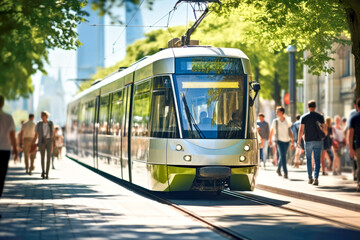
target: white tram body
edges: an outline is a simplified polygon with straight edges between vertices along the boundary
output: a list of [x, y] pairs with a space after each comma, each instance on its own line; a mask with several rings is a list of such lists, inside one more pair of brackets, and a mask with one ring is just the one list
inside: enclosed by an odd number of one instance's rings
[[66, 137], [67, 156], [101, 171], [153, 191], [188, 191], [192, 190], [215, 191], [227, 188], [234, 190], [253, 190], [259, 162], [255, 110], [251, 100], [253, 96], [251, 69], [248, 57], [238, 49], [190, 46], [180, 48], [170, 48], [162, 50], [152, 56], [146, 57], [123, 70], [111, 74], [98, 83], [77, 95], [73, 101], [68, 105]]

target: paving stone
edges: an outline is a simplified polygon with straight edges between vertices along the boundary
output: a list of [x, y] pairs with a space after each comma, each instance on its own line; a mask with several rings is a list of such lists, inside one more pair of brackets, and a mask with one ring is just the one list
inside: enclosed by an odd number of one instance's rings
[[35, 163], [35, 171], [32, 176], [26, 175], [23, 164], [10, 162], [9, 169], [2, 198], [0, 202], [0, 210], [3, 217], [0, 221], [0, 240], [4, 237], [11, 237], [15, 239], [103, 239], [188, 239], [222, 239], [222, 237], [196, 221], [183, 215], [170, 207], [140, 196], [64, 157], [62, 161], [57, 161], [55, 170], [50, 169], [50, 179], [44, 180], [40, 178], [40, 160], [39, 155]]

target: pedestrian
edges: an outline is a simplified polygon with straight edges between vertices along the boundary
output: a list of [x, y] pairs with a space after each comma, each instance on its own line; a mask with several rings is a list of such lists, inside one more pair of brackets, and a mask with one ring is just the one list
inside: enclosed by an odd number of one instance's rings
[[272, 145], [272, 138], [275, 132], [275, 140], [277, 144], [278, 148], [279, 155], [277, 173], [280, 176], [282, 176], [281, 171], [281, 167], [283, 168], [284, 176], [284, 178], [288, 178], [287, 164], [286, 160], [286, 156], [289, 146], [293, 147], [294, 145], [294, 140], [292, 132], [290, 128], [291, 128], [291, 122], [288, 122], [284, 115], [285, 113], [285, 108], [281, 106], [276, 107], [276, 112], [277, 118], [273, 120], [270, 132], [270, 136], [269, 137], [270, 141], [269, 144]]
[[332, 130], [332, 119], [331, 117], [327, 117], [325, 120], [325, 125], [327, 130], [327, 134], [324, 139], [323, 142], [323, 147], [321, 155], [321, 163], [322, 173], [323, 175], [327, 175], [326, 170], [326, 166], [325, 161], [327, 158], [329, 163], [328, 166], [328, 170], [331, 171], [333, 163], [334, 156], [333, 152], [332, 143], [333, 139]]
[[[352, 158], [356, 158], [357, 162], [357, 166], [358, 166], [360, 166], [360, 98], [358, 98], [356, 102], [356, 105], [357, 113], [351, 117], [350, 122], [349, 132], [348, 136], [349, 148], [350, 155]], [[358, 167], [357, 170], [357, 191], [360, 191], [360, 168]]]
[[[296, 146], [295, 154], [294, 167], [295, 168], [299, 168], [299, 167], [301, 164], [300, 157], [301, 155], [304, 151], [304, 142], [302, 137], [300, 147], [297, 147], [297, 142], [295, 142]], [[301, 115], [299, 114], [296, 115], [296, 120], [293, 124], [291, 128], [292, 131], [294, 136], [294, 141], [298, 138], [298, 134], [300, 127], [300, 119]]]
[[[356, 99], [353, 101], [354, 109], [350, 111], [348, 118], [348, 122], [347, 122], [346, 126], [349, 130], [350, 126], [350, 121], [353, 116], [358, 112], [357, 110], [356, 103]], [[358, 167], [356, 159], [350, 156], [350, 159], [352, 163], [353, 168], [352, 173], [353, 173], [353, 177], [354, 181], [357, 181], [357, 169]], [[354, 142], [355, 140], [356, 139], [351, 140]], [[350, 149], [349, 151], [349, 156], [350, 154]], [[350, 147], [350, 143], [349, 141], [349, 145]]]
[[24, 147], [22, 136], [22, 127], [25, 121], [23, 120], [21, 120], [21, 124], [20, 129], [16, 134], [16, 137], [18, 149], [18, 159], [21, 164], [21, 162], [23, 151], [23, 145]]
[[[35, 128], [36, 124], [34, 122], [34, 114], [29, 114], [29, 118], [27, 122], [25, 122], [22, 126], [22, 136], [21, 136], [23, 144], [23, 148], [25, 157], [25, 165], [26, 173], [30, 175], [32, 175], [32, 171], [34, 170], [34, 166], [35, 154], [30, 154], [31, 146], [33, 140], [35, 136]], [[30, 159], [30, 165], [29, 162], [29, 157]]]
[[344, 131], [341, 125], [341, 120], [340, 116], [336, 115], [334, 118], [335, 124], [336, 125], [332, 127], [333, 141], [334, 156], [333, 171], [333, 175], [341, 175], [341, 163], [340, 158], [342, 157], [343, 153], [343, 148], [344, 148], [346, 144]]
[[[36, 124], [35, 131], [35, 136], [33, 140], [33, 145], [36, 141], [38, 137], [38, 144], [41, 156], [41, 162], [42, 172], [41, 177], [44, 179], [48, 179], [49, 175], [50, 162], [52, 153], [54, 125], [53, 125], [52, 121], [48, 120], [48, 119], [50, 115], [47, 111], [43, 111], [42, 113], [41, 111], [41, 117], [42, 121], [40, 121]], [[45, 162], [45, 151], [46, 153], [46, 158], [47, 156], [46, 165]]]
[[269, 125], [267, 121], [265, 121], [265, 116], [263, 113], [259, 113], [258, 116], [259, 120], [257, 121], [258, 131], [260, 136], [262, 140], [262, 148], [260, 148], [260, 159], [263, 164], [263, 165], [265, 169], [265, 163], [267, 158], [268, 148], [268, 143], [270, 130], [269, 129]]
[[[4, 97], [0, 94], [0, 198], [2, 195], [5, 179], [7, 172], [11, 149], [13, 150], [12, 154], [13, 154], [15, 161], [18, 155], [16, 143], [15, 132], [15, 125], [12, 116], [2, 111], [3, 106], [5, 101]], [[0, 216], [1, 219], [1, 213]]]
[[54, 129], [53, 140], [53, 146], [52, 163], [52, 168], [55, 169], [54, 164], [54, 160], [56, 156], [59, 160], [61, 155], [61, 150], [63, 143], [63, 138], [60, 132], [60, 130], [58, 126], [57, 125]]
[[346, 128], [347, 124], [346, 125], [347, 121], [347, 118], [346, 117], [342, 117], [341, 120], [341, 126], [344, 130], [344, 133], [347, 129], [347, 126]]
[[[307, 161], [308, 182], [309, 184], [318, 185], [319, 183], [318, 179], [320, 170], [320, 162], [321, 154], [323, 143], [323, 139], [327, 134], [327, 130], [324, 122], [324, 118], [320, 113], [315, 112], [316, 108], [316, 103], [313, 99], [308, 102], [308, 108], [309, 112], [305, 114], [301, 117], [300, 122], [301, 123], [298, 138], [298, 146], [300, 145], [302, 136], [305, 132], [305, 153]], [[313, 171], [312, 166], [312, 153], [314, 153], [315, 168], [314, 175], [315, 180], [313, 179], [312, 174]]]

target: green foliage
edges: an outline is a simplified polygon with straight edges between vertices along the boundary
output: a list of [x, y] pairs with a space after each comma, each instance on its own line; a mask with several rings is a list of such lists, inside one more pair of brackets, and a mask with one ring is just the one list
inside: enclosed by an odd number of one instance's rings
[[28, 113], [26, 111], [22, 110], [17, 110], [12, 113], [12, 116], [14, 120], [15, 125], [17, 129], [20, 129], [21, 125], [21, 121], [27, 121], [28, 117]]
[[240, 9], [248, 12], [250, 8], [256, 10], [244, 17], [245, 20], [256, 24], [253, 29], [247, 32], [248, 37], [258, 41], [272, 51], [281, 51], [286, 45], [296, 45], [299, 51], [310, 50], [311, 55], [303, 62], [308, 65], [311, 73], [319, 75], [322, 72], [331, 72], [335, 70], [328, 66], [327, 62], [331, 60], [330, 54], [333, 53], [332, 43], [349, 44], [350, 42], [344, 39], [343, 34], [349, 35], [347, 21], [344, 7], [338, 1], [310, 0], [249, 0], [245, 1], [241, 0], [224, 0], [222, 8], [215, 9], [220, 16], [228, 15], [236, 9]]
[[35, 74], [38, 70], [45, 74], [44, 65], [44, 61], [48, 61], [48, 49], [60, 48], [67, 49], [74, 49], [81, 44], [77, 39], [76, 27], [79, 22], [84, 21], [83, 17], [87, 14], [80, 9], [85, 6], [86, 0], [60, 0], [56, 1], [40, 0], [1, 0], [0, 5], [0, 93], [8, 99], [15, 99], [20, 96], [27, 97], [33, 90], [31, 75]]

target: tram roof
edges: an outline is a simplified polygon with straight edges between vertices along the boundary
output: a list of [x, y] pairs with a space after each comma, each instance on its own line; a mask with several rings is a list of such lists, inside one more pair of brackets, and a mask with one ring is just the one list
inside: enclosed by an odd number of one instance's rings
[[88, 94], [95, 92], [100, 89], [118, 80], [123, 78], [123, 86], [129, 83], [125, 80], [131, 79], [131, 83], [133, 80], [133, 74], [142, 70], [148, 66], [160, 61], [164, 60], [168, 60], [172, 61], [173, 68], [172, 72], [163, 72], [168, 74], [175, 73], [174, 59], [179, 58], [197, 56], [221, 57], [240, 58], [249, 60], [248, 58], [241, 50], [233, 48], [219, 48], [207, 46], [186, 46], [179, 48], [170, 48], [164, 49], [150, 56], [147, 56], [134, 63], [127, 68], [123, 70], [118, 70], [106, 76], [103, 80], [80, 93], [75, 96], [74, 100], [79, 99]]

